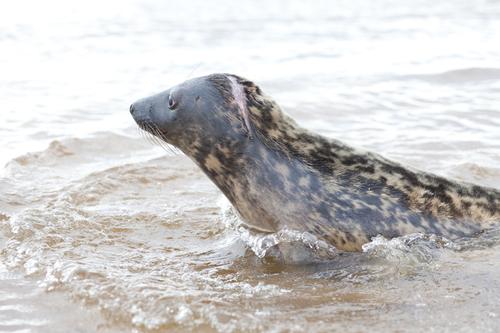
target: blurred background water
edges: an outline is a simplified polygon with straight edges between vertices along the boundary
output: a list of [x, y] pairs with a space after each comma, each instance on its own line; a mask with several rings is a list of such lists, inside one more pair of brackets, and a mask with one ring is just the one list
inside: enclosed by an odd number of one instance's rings
[[[428, 235], [387, 240], [379, 238], [368, 244], [363, 253], [342, 255], [317, 263], [321, 250], [302, 235], [273, 235], [272, 239], [246, 234], [216, 188], [184, 156], [176, 156], [142, 139], [127, 109], [131, 102], [193, 77], [216, 72], [231, 72], [255, 81], [304, 127], [427, 171], [492, 187], [500, 186], [500, 1], [448, 1], [244, 1], [54, 1], [21, 0], [2, 4], [0, 12], [0, 143], [0, 331], [17, 332], [214, 331], [227, 332], [250, 331], [282, 332], [381, 331], [497, 332], [500, 326], [500, 236], [496, 230], [475, 240], [447, 243]], [[309, 264], [283, 264], [267, 254], [271, 243], [289, 244], [291, 248], [311, 247]]]

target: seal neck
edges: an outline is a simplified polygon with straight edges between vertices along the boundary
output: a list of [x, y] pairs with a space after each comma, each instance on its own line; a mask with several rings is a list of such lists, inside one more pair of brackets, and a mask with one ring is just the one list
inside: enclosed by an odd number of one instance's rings
[[269, 147], [256, 137], [252, 140], [248, 140], [236, 146], [216, 145], [207, 153], [203, 156], [199, 155], [194, 161], [224, 194], [236, 209], [248, 226], [256, 230], [268, 232], [278, 231], [281, 221], [288, 221], [293, 219], [292, 215], [296, 216], [298, 210], [305, 211], [304, 207], [290, 206], [291, 202], [287, 199], [288, 192], [298, 192], [293, 190], [299, 182], [311, 182], [311, 186], [319, 183], [319, 179], [300, 160], [292, 159], [280, 152]]

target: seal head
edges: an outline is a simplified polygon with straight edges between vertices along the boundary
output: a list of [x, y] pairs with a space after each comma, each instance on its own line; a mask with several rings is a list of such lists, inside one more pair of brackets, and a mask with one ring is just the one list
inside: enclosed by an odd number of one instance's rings
[[[234, 78], [229, 79], [216, 76], [209, 76], [190, 80], [156, 95], [139, 100], [130, 106], [130, 111], [137, 124], [143, 129], [150, 132], [170, 144], [174, 145], [189, 155], [200, 150], [205, 150], [209, 147], [230, 141], [234, 144], [251, 138], [248, 117], [244, 97], [240, 87], [231, 87], [231, 82]], [[222, 90], [226, 94], [221, 94]]]

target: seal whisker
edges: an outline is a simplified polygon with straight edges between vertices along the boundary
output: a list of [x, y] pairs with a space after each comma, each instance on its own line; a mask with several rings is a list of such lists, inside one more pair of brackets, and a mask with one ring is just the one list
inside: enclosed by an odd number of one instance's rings
[[147, 126], [147, 130], [146, 132], [148, 137], [150, 141], [153, 145], [159, 145], [161, 148], [161, 145], [158, 140], [158, 139], [155, 135], [153, 127], [149, 124]]
[[174, 155], [179, 155], [180, 151], [171, 145], [164, 141], [166, 140], [165, 136], [159, 129], [156, 125], [157, 124], [151, 124], [150, 128], [153, 133], [156, 135], [152, 136], [155, 138], [155, 142], [162, 147], [165, 151], [169, 152]]
[[163, 135], [160, 131], [155, 124], [152, 124], [150, 128], [153, 133], [153, 137], [155, 142], [163, 149], [168, 152], [173, 153], [171, 149], [164, 143], [163, 139]]
[[138, 131], [142, 139], [146, 141], [150, 144], [152, 144], [152, 143], [149, 139], [147, 131], [139, 127], [138, 126]]
[[151, 129], [151, 126], [148, 124], [145, 125], [145, 130], [143, 130], [144, 135], [147, 141], [152, 145], [157, 146], [158, 144], [156, 141], [156, 139], [152, 133], [150, 133]]

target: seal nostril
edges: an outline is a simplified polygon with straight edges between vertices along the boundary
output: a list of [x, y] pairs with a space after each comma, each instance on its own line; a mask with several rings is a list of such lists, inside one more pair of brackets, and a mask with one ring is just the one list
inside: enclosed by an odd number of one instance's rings
[[130, 113], [133, 114], [134, 114], [135, 110], [134, 106], [132, 103], [130, 106]]

